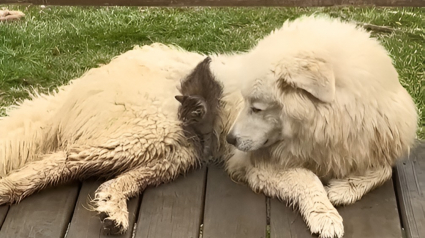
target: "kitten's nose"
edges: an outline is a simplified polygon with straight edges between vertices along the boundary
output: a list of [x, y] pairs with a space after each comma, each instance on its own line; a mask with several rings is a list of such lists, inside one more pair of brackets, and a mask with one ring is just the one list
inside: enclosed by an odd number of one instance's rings
[[227, 144], [228, 143], [232, 145], [236, 145], [237, 140], [235, 136], [229, 133], [226, 137]]

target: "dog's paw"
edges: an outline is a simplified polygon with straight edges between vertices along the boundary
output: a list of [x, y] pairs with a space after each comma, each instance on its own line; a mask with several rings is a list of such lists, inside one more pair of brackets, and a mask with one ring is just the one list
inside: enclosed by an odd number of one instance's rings
[[335, 209], [334, 211], [322, 212], [324, 211], [310, 213], [308, 220], [311, 232], [319, 235], [320, 238], [339, 238], [343, 237], [344, 233], [343, 219]]
[[352, 204], [360, 199], [364, 193], [359, 192], [364, 189], [362, 189], [361, 185], [347, 179], [336, 179], [330, 181], [328, 186], [325, 187], [329, 199], [331, 203], [335, 206], [345, 205], [349, 205]]
[[102, 224], [102, 230], [103, 234], [108, 235], [116, 235], [123, 234], [127, 230], [124, 226], [124, 224], [120, 222], [110, 218], [107, 213], [103, 212], [99, 214]]
[[108, 235], [121, 234], [126, 232], [129, 226], [127, 206], [125, 197], [120, 196], [116, 194], [114, 195], [104, 192], [98, 190], [95, 196], [95, 199], [91, 201], [92, 203], [93, 210], [99, 214], [102, 226], [103, 233]]

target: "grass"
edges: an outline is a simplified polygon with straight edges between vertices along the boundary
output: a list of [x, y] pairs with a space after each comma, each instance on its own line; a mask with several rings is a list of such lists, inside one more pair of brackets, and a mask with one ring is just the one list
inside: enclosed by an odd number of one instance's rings
[[11, 23], [0, 23], [0, 109], [0, 114], [4, 114], [4, 108], [28, 96], [27, 89], [33, 87], [44, 91], [51, 90], [64, 83], [83, 74], [87, 69], [109, 62], [111, 58], [130, 49], [134, 46], [159, 42], [176, 44], [188, 50], [208, 53], [246, 50], [255, 44], [256, 40], [282, 24], [287, 19], [293, 19], [303, 14], [320, 12], [345, 19], [391, 27], [397, 30], [392, 33], [378, 33], [374, 34], [390, 52], [400, 76], [402, 84], [414, 98], [418, 106], [421, 120], [418, 132], [419, 138], [425, 139], [425, 51], [424, 47], [425, 35], [425, 8], [360, 8], [350, 7], [328, 8], [148, 8], [126, 7], [93, 7], [87, 8], [73, 7], [7, 6], [11, 10], [21, 10], [27, 15], [24, 20]]

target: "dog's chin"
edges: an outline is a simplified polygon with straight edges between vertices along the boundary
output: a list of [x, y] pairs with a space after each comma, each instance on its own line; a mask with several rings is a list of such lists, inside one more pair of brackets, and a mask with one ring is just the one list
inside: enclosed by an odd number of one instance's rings
[[[262, 145], [258, 148], [256, 150], [266, 149], [278, 143], [281, 140], [272, 139], [274, 138], [268, 138], [270, 139], [266, 139]], [[253, 151], [255, 150], [250, 150]]]
[[251, 147], [252, 148], [253, 147], [238, 144], [234, 146], [236, 147], [236, 148], [241, 151], [246, 152], [252, 151]]
[[237, 143], [239, 144], [235, 145], [236, 148], [241, 151], [245, 152], [249, 152], [255, 150], [255, 147], [252, 146], [252, 144], [249, 144], [249, 145], [245, 143]]
[[262, 147], [262, 148], [266, 148], [274, 145], [277, 144], [277, 143], [282, 141], [282, 139], [267, 139], [264, 143]]
[[254, 151], [267, 147], [271, 144], [272, 144], [270, 140], [267, 139], [263, 141], [265, 142], [257, 143], [241, 143], [237, 145], [236, 146], [237, 149], [244, 152], [249, 152]]
[[251, 151], [250, 148], [244, 147], [240, 147], [236, 146], [237, 149], [243, 152], [250, 152]]

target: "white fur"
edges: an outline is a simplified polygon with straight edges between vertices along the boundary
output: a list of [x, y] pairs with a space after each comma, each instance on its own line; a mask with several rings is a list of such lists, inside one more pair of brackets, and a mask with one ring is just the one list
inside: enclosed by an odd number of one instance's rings
[[[211, 70], [224, 86], [224, 100], [227, 104], [215, 129], [221, 140], [217, 154], [221, 156], [232, 179], [245, 182], [254, 190], [297, 204], [311, 231], [323, 237], [343, 237], [342, 219], [332, 204], [349, 204], [359, 199], [366, 193], [389, 178], [394, 161], [409, 150], [415, 137], [417, 114], [411, 98], [398, 82], [398, 76], [385, 50], [365, 32], [352, 25], [324, 18], [305, 17], [292, 22], [286, 22], [283, 27], [263, 39], [250, 52], [231, 55], [217, 55], [212, 57]], [[9, 111], [9, 115], [0, 120], [0, 174], [0, 202], [10, 201], [11, 193], [17, 201], [44, 185], [43, 169], [57, 179], [63, 176], [52, 169], [68, 160], [81, 166], [107, 165], [114, 169], [114, 163], [128, 163], [133, 170], [125, 171], [99, 188], [94, 199], [96, 212], [104, 212], [124, 231], [128, 226], [126, 199], [141, 191], [149, 184], [157, 184], [171, 180], [194, 165], [194, 150], [183, 137], [177, 116], [178, 102], [174, 99], [181, 78], [187, 75], [205, 56], [160, 44], [154, 44], [129, 51], [119, 56], [107, 65], [92, 70], [50, 95], [37, 95]], [[236, 138], [239, 152], [224, 142], [227, 134]], [[173, 157], [169, 157], [168, 145], [178, 145]], [[326, 191], [318, 179], [331, 179]], [[258, 113], [251, 113], [252, 107], [263, 110]], [[36, 161], [48, 161], [45, 167]], [[30, 176], [38, 176], [36, 181]]]
[[[257, 46], [244, 57], [245, 65], [253, 66], [233, 77], [244, 79], [242, 90], [244, 105], [228, 136], [228, 141], [234, 143], [237, 148], [250, 154], [252, 166], [262, 167], [270, 164], [284, 171], [294, 168], [306, 168], [312, 171], [324, 181], [330, 180], [327, 190], [330, 201], [335, 205], [350, 204], [358, 200], [365, 194], [391, 177], [391, 169], [397, 159], [408, 153], [414, 143], [418, 119], [416, 107], [411, 97], [399, 82], [398, 75], [386, 50], [364, 30], [355, 25], [324, 17], [303, 17], [292, 22], [288, 21], [280, 28], [260, 41]], [[248, 171], [234, 173], [246, 180]]]

